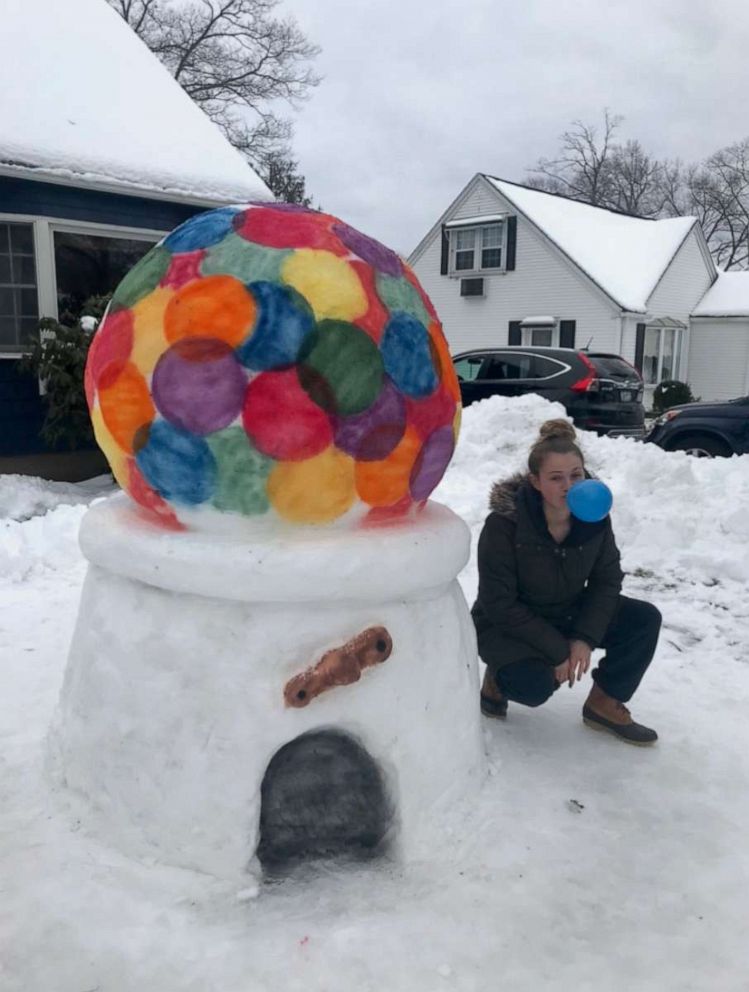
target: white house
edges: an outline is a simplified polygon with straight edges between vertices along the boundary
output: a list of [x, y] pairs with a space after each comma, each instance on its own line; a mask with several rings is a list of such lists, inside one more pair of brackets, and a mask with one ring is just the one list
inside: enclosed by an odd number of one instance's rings
[[452, 352], [512, 344], [585, 347], [618, 353], [639, 368], [651, 389], [660, 381], [671, 378], [689, 382], [695, 394], [705, 399], [729, 398], [749, 391], [749, 273], [718, 273], [697, 220], [691, 217], [656, 220], [639, 218], [592, 206], [477, 173], [413, 251], [410, 261], [441, 317]]
[[2, 13], [3, 57], [0, 61], [0, 416], [0, 471], [40, 471], [53, 477], [64, 452], [51, 453], [38, 434], [44, 415], [36, 379], [18, 374], [17, 361], [36, 334], [39, 317], [57, 318], [63, 310], [80, 304], [91, 295], [108, 293], [153, 243], [194, 214], [208, 208], [238, 202], [273, 199], [271, 193], [249, 165], [105, 0], [4, 0]]

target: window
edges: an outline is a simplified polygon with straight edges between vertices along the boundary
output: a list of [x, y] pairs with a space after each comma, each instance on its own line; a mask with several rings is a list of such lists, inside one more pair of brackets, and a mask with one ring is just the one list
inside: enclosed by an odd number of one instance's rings
[[451, 269], [452, 273], [479, 272], [489, 270], [502, 270], [504, 263], [505, 224], [501, 221], [495, 221], [490, 224], [472, 227], [457, 227], [450, 229]]
[[33, 226], [29, 223], [4, 223], [0, 224], [0, 350], [7, 352], [22, 352], [34, 336], [39, 319], [36, 269], [34, 247]]
[[454, 366], [456, 374], [460, 380], [467, 381], [472, 381], [477, 378], [479, 371], [484, 360], [482, 355], [471, 355], [459, 359], [454, 362]]
[[515, 380], [531, 378], [532, 356], [528, 355], [513, 355], [511, 356], [499, 356], [487, 359], [486, 367], [482, 372], [481, 378], [493, 380]]
[[58, 312], [61, 319], [68, 312], [78, 312], [85, 301], [92, 295], [102, 295], [113, 291], [124, 276], [150, 249], [155, 239], [144, 240], [105, 234], [101, 235], [60, 230], [54, 230], [54, 256], [56, 273]]
[[596, 355], [586, 356], [601, 378], [628, 382], [639, 377], [639, 375], [634, 367], [620, 357], [607, 355], [606, 356]]
[[531, 373], [533, 378], [546, 379], [563, 373], [569, 369], [569, 366], [548, 357], [535, 355], [532, 359]]
[[662, 326], [647, 326], [645, 330], [642, 371], [644, 382], [649, 385], [655, 385], [665, 380], [674, 379], [678, 374], [681, 343], [681, 328]]
[[523, 344], [528, 346], [547, 347], [551, 347], [557, 344], [554, 339], [556, 334], [556, 328], [548, 326], [549, 327], [531, 327], [523, 328]]

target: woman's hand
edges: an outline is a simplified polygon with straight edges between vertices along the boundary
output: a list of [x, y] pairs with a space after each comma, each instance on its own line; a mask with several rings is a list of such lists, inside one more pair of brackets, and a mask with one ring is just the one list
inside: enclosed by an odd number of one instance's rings
[[570, 640], [569, 669], [569, 683], [571, 687], [575, 680], [580, 681], [582, 677], [588, 670], [590, 666], [592, 649], [587, 642], [580, 640]]
[[569, 657], [563, 662], [554, 668], [556, 681], [560, 684], [567, 681], [571, 688], [576, 680], [580, 681], [589, 668], [591, 659], [591, 647], [586, 642], [578, 640], [569, 641], [570, 651]]

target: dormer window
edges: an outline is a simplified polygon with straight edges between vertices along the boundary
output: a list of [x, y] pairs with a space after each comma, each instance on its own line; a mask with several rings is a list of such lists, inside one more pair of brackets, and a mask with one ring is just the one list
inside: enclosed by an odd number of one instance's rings
[[469, 221], [452, 221], [445, 226], [449, 239], [450, 257], [449, 274], [454, 275], [502, 271], [505, 269], [507, 226], [505, 217], [475, 218]]

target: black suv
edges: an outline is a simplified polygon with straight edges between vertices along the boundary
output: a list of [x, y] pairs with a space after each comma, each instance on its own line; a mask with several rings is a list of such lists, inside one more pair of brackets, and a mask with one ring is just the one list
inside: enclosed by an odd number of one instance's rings
[[656, 420], [645, 440], [654, 443], [669, 451], [682, 450], [698, 457], [728, 456], [749, 453], [749, 395], [724, 402], [696, 402], [671, 408]]
[[514, 396], [535, 392], [549, 400], [562, 403], [576, 426], [600, 434], [642, 437], [644, 433], [643, 381], [637, 370], [618, 355], [564, 348], [508, 346], [504, 348], [459, 353], [452, 358], [460, 384], [463, 407], [492, 395]]

